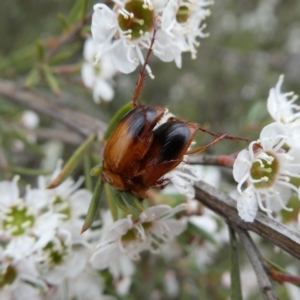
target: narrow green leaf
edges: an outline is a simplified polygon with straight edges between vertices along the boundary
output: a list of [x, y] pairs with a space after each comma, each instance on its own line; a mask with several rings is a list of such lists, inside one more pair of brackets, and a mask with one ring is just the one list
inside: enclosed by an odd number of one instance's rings
[[17, 49], [17, 50], [11, 53], [10, 56], [6, 57], [1, 57], [0, 60], [0, 72], [4, 70], [9, 67], [13, 67], [19, 70], [19, 66], [22, 65], [22, 70], [26, 69], [23, 63], [25, 63], [26, 67], [28, 66], [32, 67], [33, 59], [36, 55], [36, 48], [34, 45], [30, 44]]
[[26, 88], [30, 88], [38, 83], [40, 79], [40, 73], [38, 69], [39, 68], [34, 67], [30, 72], [28, 76], [27, 77], [25, 85]]
[[45, 51], [44, 47], [40, 40], [37, 40], [36, 43], [37, 56], [39, 61], [42, 62], [44, 61]]
[[64, 30], [68, 30], [70, 26], [69, 25], [67, 20], [63, 14], [62, 13], [58, 13], [57, 16], [62, 25], [64, 29]]
[[89, 0], [83, 0], [83, 5], [81, 13], [81, 21], [83, 22], [85, 19], [87, 11], [88, 4]]
[[84, 154], [87, 149], [94, 141], [96, 137], [96, 133], [92, 133], [86, 140], [74, 153], [68, 161], [65, 166], [57, 177], [45, 188], [50, 189], [51, 189], [56, 187], [62, 183], [73, 171], [76, 168], [80, 162]]
[[118, 192], [112, 187], [108, 184], [106, 182], [105, 187], [105, 191], [108, 204], [109, 207], [114, 221], [117, 221], [118, 219], [118, 211], [117, 206], [121, 208], [122, 210], [127, 209], [127, 212], [130, 212], [127, 207], [125, 203], [122, 206], [122, 202], [124, 202]]
[[98, 165], [94, 167], [90, 170], [90, 176], [99, 176], [102, 172], [102, 165]]
[[10, 169], [13, 173], [20, 175], [35, 176], [43, 175], [45, 176], [53, 174], [51, 173], [53, 172], [49, 170], [33, 169], [19, 167], [11, 166]]
[[144, 208], [141, 201], [136, 198], [135, 196], [130, 193], [126, 192], [119, 192], [122, 198], [126, 203], [134, 208], [139, 210], [140, 211], [144, 211]]
[[81, 234], [91, 227], [92, 224], [97, 216], [97, 215], [99, 211], [101, 201], [101, 197], [103, 189], [103, 182], [101, 178], [99, 178], [92, 197], [88, 211], [82, 228], [81, 233]]
[[189, 222], [188, 225], [188, 229], [189, 227], [192, 231], [196, 231], [203, 239], [208, 241], [215, 245], [218, 245], [218, 243], [213, 236], [204, 229], [199, 227], [194, 224]]
[[83, 0], [76, 0], [68, 16], [68, 20], [69, 24], [74, 24], [80, 20], [81, 20], [83, 10], [85, 5], [85, 1]]
[[130, 111], [132, 108], [132, 102], [129, 102], [120, 109], [113, 117], [108, 125], [108, 127], [104, 135], [103, 140], [104, 141], [106, 141], [109, 137], [114, 129], [118, 123], [126, 113]]
[[44, 65], [43, 68], [44, 73], [46, 81], [51, 89], [55, 95], [59, 96], [60, 94], [60, 89], [59, 84], [56, 78], [52, 73], [50, 69], [47, 65]]
[[237, 242], [235, 233], [232, 228], [228, 226], [230, 237], [231, 260], [231, 300], [241, 300], [243, 299], [242, 294], [241, 284], [240, 273], [238, 255]]
[[[90, 175], [91, 163], [90, 158], [88, 154], [85, 154], [84, 157], [84, 169], [85, 181], [85, 185], [86, 189], [92, 191], [93, 187], [92, 183], [92, 179]], [[99, 175], [100, 177], [100, 174]]]
[[79, 41], [74, 41], [72, 44], [68, 45], [67, 45], [62, 49], [53, 57], [51, 59], [49, 62], [50, 65], [64, 64], [66, 60], [70, 58], [74, 55], [81, 49], [82, 45]]

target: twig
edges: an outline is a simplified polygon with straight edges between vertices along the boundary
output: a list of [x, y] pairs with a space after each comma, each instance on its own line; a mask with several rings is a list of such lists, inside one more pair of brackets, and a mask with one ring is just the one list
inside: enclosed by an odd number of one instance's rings
[[241, 230], [239, 228], [235, 228], [235, 229], [238, 234], [241, 241], [244, 246], [250, 261], [256, 274], [258, 284], [260, 288], [261, 292], [263, 296], [266, 300], [274, 300], [278, 299], [272, 287], [272, 285], [268, 275], [264, 266], [264, 262], [258, 249], [247, 231]]
[[300, 258], [300, 234], [290, 229], [284, 225], [259, 212], [254, 222], [244, 222], [238, 215], [236, 207], [236, 201], [231, 198], [220, 191], [203, 182], [195, 183], [196, 193], [196, 199], [202, 202], [206, 206], [221, 216], [233, 226], [242, 230], [249, 230], [254, 232], [276, 245], [299, 260]]
[[42, 114], [53, 118], [65, 124], [76, 131], [84, 136], [89, 136], [93, 132], [97, 132], [101, 138], [107, 126], [106, 124], [100, 121], [79, 112], [63, 107], [60, 105], [53, 103], [42, 97], [31, 92], [26, 91], [18, 85], [8, 81], [0, 79], [0, 94], [15, 102], [32, 109]]
[[73, 132], [67, 131], [68, 130], [63, 130], [44, 128], [38, 128], [38, 129], [27, 131], [28, 132], [33, 134], [36, 135], [38, 140], [45, 140], [54, 139], [59, 140], [67, 144], [73, 145], [77, 146], [81, 144], [84, 140], [81, 136]]

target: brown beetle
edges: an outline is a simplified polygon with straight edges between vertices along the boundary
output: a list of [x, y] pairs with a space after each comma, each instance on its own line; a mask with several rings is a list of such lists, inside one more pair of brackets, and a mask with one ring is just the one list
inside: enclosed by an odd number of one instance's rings
[[[170, 181], [163, 176], [172, 170], [182, 162], [184, 155], [201, 152], [223, 139], [227, 139], [236, 140], [241, 138], [232, 137], [225, 134], [216, 134], [205, 129], [194, 123], [177, 118], [169, 118], [167, 122], [154, 129], [165, 113], [165, 108], [161, 107], [154, 107], [143, 105], [137, 105], [136, 103], [139, 96], [145, 75], [144, 72], [147, 65], [154, 39], [155, 32], [144, 64], [140, 72], [133, 100], [133, 109], [126, 114], [117, 125], [107, 141], [103, 155], [103, 168], [102, 179], [116, 189], [125, 192], [130, 192], [140, 199], [146, 198], [148, 188], [163, 189]], [[206, 145], [191, 151], [188, 150], [198, 130], [208, 133], [214, 137], [212, 141]]]

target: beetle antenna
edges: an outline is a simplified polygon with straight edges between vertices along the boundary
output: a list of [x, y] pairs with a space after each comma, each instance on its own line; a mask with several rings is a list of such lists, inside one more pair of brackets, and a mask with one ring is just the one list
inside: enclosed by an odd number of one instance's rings
[[217, 134], [204, 128], [200, 126], [198, 126], [198, 130], [203, 131], [201, 132], [207, 133], [211, 135], [216, 138], [219, 138], [220, 136], [224, 136], [223, 139], [225, 139], [237, 141], [245, 141], [250, 143], [252, 141], [250, 140], [249, 139], [235, 136], [233, 136], [225, 134], [224, 133], [221, 129], [219, 125], [218, 125], [220, 129], [220, 133]]
[[134, 94], [132, 102], [133, 102], [133, 107], [136, 107], [137, 105], [137, 101], [140, 95], [143, 85], [145, 77], [146, 77], [145, 70], [147, 70], [150, 77], [150, 78], [154, 79], [154, 75], [153, 75], [151, 70], [148, 64], [149, 60], [153, 47], [155, 39], [156, 31], [155, 27], [153, 33], [153, 34], [150, 45], [146, 56], [145, 61], [139, 73], [138, 80], [137, 80]]

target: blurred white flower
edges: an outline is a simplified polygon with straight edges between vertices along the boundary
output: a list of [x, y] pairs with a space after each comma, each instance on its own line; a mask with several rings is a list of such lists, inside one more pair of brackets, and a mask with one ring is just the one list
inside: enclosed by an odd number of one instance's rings
[[134, 223], [134, 228], [138, 231], [138, 236], [142, 239], [144, 246], [141, 248], [145, 247], [153, 253], [159, 253], [161, 246], [168, 242], [172, 240], [177, 236], [181, 234], [186, 228], [187, 224], [186, 219], [176, 219], [172, 218], [175, 214], [186, 209], [186, 204], [183, 203], [173, 208], [167, 205], [163, 205], [163, 204], [150, 207], [140, 214], [139, 220]]
[[[234, 178], [238, 183], [237, 189], [240, 194], [237, 200], [237, 207], [241, 218], [248, 222], [252, 222], [255, 218], [258, 208], [265, 212], [270, 216], [273, 211], [278, 211], [282, 209], [291, 210], [285, 206], [291, 196], [293, 191], [300, 197], [299, 189], [290, 182], [292, 177], [299, 178], [300, 176], [299, 168], [300, 164], [300, 149], [292, 148], [286, 152], [282, 147], [286, 142], [288, 138], [287, 127], [281, 123], [272, 123], [264, 128], [260, 135], [260, 140], [251, 143], [248, 150], [244, 150], [239, 153], [233, 167], [233, 174]], [[243, 184], [247, 184], [246, 190], [242, 190]], [[265, 207], [262, 203], [265, 202]]]
[[269, 95], [267, 105], [268, 110], [273, 119], [277, 122], [281, 122], [285, 124], [289, 124], [289, 123], [293, 122], [300, 117], [300, 107], [294, 103], [299, 97], [293, 93], [295, 92], [281, 93], [281, 89], [284, 79], [284, 75], [280, 75], [279, 79], [275, 87], [271, 89]]
[[[120, 277], [125, 276], [132, 275], [134, 271], [133, 265], [131, 265], [130, 258], [136, 258], [139, 252], [139, 248], [135, 247], [129, 247], [129, 243], [126, 243], [126, 236], [128, 232], [132, 229], [133, 223], [130, 217], [118, 220], [109, 226], [103, 234], [100, 244], [96, 245], [96, 250], [92, 256], [90, 260], [93, 268], [101, 270], [108, 268], [116, 279]], [[123, 266], [127, 266], [124, 269]]]
[[[213, 3], [212, 1], [200, 0], [193, 1], [189, 0], [188, 1], [180, 0], [170, 0], [163, 11], [161, 25], [164, 34], [161, 39], [169, 38], [168, 42], [170, 47], [163, 49], [160, 59], [164, 61], [170, 61], [170, 57], [175, 60], [177, 67], [181, 67], [181, 52], [185, 52], [187, 51], [191, 52], [192, 59], [195, 59], [197, 52], [196, 47], [199, 47], [200, 43], [196, 39], [199, 37], [204, 38], [208, 36], [208, 34], [203, 32], [206, 25], [202, 23], [204, 19], [210, 15], [210, 10], [205, 8]], [[160, 43], [162, 43], [159, 33], [157, 38]], [[155, 46], [154, 53], [160, 48]], [[168, 53], [166, 49], [170, 50]]]
[[87, 264], [90, 253], [89, 249], [81, 246], [73, 247], [71, 234], [65, 230], [59, 230], [54, 238], [46, 245], [35, 254], [34, 258], [37, 263], [37, 267], [41, 275], [48, 284], [55, 285], [59, 285], [66, 279], [74, 278], [78, 276], [85, 268]]
[[38, 115], [33, 111], [29, 110], [25, 110], [22, 114], [21, 118], [21, 122], [24, 127], [28, 129], [33, 129], [37, 128], [40, 122], [40, 119]]
[[[130, 262], [129, 258], [135, 260], [139, 259], [139, 254], [145, 250], [149, 250], [153, 253], [158, 253], [161, 246], [183, 232], [186, 227], [186, 220], [177, 220], [172, 218], [176, 213], [186, 209], [185, 203], [173, 208], [167, 205], [159, 205], [147, 208], [134, 223], [129, 215], [126, 219], [121, 219], [115, 222], [105, 230], [101, 239], [101, 243], [97, 245], [95, 253], [91, 257], [92, 267], [101, 270], [107, 268], [111, 271], [115, 278], [122, 276], [126, 277], [132, 275], [133, 271]], [[128, 269], [132, 271], [128, 275]]]
[[[91, 231], [89, 230], [83, 235], [80, 234], [83, 223], [83, 217], [88, 209], [90, 201], [92, 197], [92, 193], [88, 190], [79, 188], [82, 184], [84, 180], [81, 176], [76, 182], [70, 177], [66, 178], [59, 186], [53, 189], [46, 189], [47, 184], [49, 183], [49, 179], [41, 175], [38, 179], [38, 188], [34, 189], [28, 189], [26, 195], [26, 200], [35, 199], [38, 203], [35, 205], [48, 209], [61, 216], [62, 220], [60, 225], [60, 229], [64, 229], [71, 232], [73, 244], [83, 243], [91, 237]], [[56, 168], [51, 176], [50, 181], [55, 179], [61, 171], [61, 162], [59, 162]]]
[[29, 255], [35, 251], [40, 247], [44, 247], [54, 236], [57, 229], [60, 223], [61, 215], [42, 211], [37, 207], [27, 198], [20, 198], [18, 184], [17, 186], [18, 176], [15, 176], [12, 181], [4, 181], [0, 182], [0, 233], [1, 239], [5, 244], [4, 254], [15, 260], [19, 260]]
[[112, 87], [110, 82], [112, 78], [116, 73], [116, 69], [111, 62], [108, 56], [104, 58], [98, 60], [96, 64], [95, 57], [97, 53], [97, 48], [92, 38], [88, 38], [85, 42], [83, 51], [83, 55], [85, 62], [83, 63], [81, 71], [82, 79], [85, 85], [93, 90], [93, 97], [95, 102], [98, 103], [102, 100], [107, 102], [112, 100], [114, 96], [114, 91]]
[[0, 250], [0, 300], [38, 300], [42, 299], [42, 295], [45, 295], [48, 289], [46, 284], [40, 277], [35, 267], [33, 260], [28, 258], [22, 259], [17, 262], [10, 261], [10, 258], [4, 256], [3, 250]]

